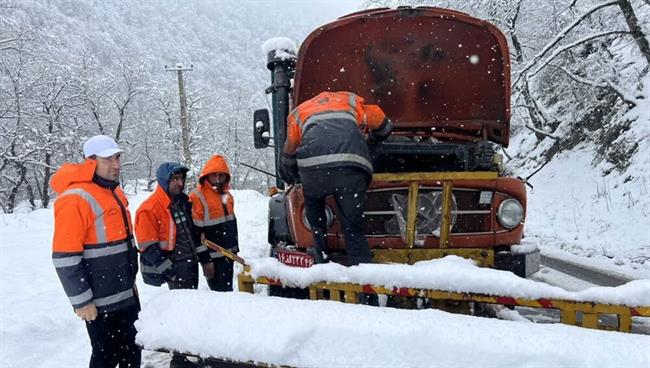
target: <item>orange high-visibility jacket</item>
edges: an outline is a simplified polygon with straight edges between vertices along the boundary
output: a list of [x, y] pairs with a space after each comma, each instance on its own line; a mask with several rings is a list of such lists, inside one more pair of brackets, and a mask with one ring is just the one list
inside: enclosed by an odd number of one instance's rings
[[[216, 243], [225, 248], [235, 252], [238, 252], [238, 235], [237, 224], [234, 209], [234, 200], [230, 190], [230, 171], [224, 157], [220, 155], [215, 155], [207, 161], [200, 175], [199, 183], [196, 189], [190, 193], [189, 197], [192, 203], [192, 216], [194, 224], [207, 239]], [[213, 173], [224, 173], [228, 175], [228, 180], [223, 186], [222, 192], [219, 192], [211, 186], [206, 177]], [[209, 255], [213, 258], [222, 257], [221, 253], [211, 251]]]
[[286, 164], [292, 164], [294, 153], [297, 166], [302, 170], [348, 166], [359, 167], [371, 175], [373, 169], [366, 141], [363, 134], [371, 133], [384, 138], [390, 134], [391, 124], [379, 106], [366, 104], [363, 98], [351, 92], [323, 92], [302, 103], [292, 110], [287, 120], [287, 137], [284, 147], [284, 153], [288, 155]]
[[303, 134], [310, 125], [318, 120], [320, 114], [322, 118], [341, 117], [345, 119], [353, 119], [364, 134], [371, 130], [381, 129], [384, 122], [385, 115], [377, 105], [366, 105], [363, 98], [351, 92], [322, 92], [316, 96], [302, 103], [291, 111], [287, 121], [287, 139], [285, 143], [284, 153], [293, 154], [301, 142]]
[[53, 177], [51, 186], [59, 195], [54, 205], [55, 224], [52, 255], [54, 266], [73, 307], [79, 308], [93, 302], [101, 313], [120, 309], [135, 303], [137, 298], [133, 290], [135, 277], [138, 270], [137, 259], [137, 251], [133, 243], [131, 222], [127, 199], [119, 186], [113, 190], [101, 186], [93, 181], [97, 161], [88, 159], [83, 164], [64, 164]]
[[[172, 213], [170, 208], [171, 200], [169, 196], [161, 186], [157, 185], [154, 193], [145, 200], [136, 211], [135, 224], [135, 234], [141, 254], [141, 271], [146, 284], [159, 286], [172, 276], [172, 253], [175, 248], [177, 236], [177, 225], [172, 217]], [[208, 249], [205, 245], [196, 244], [196, 253], [201, 263], [209, 262]]]
[[136, 211], [135, 228], [135, 234], [140, 251], [143, 252], [151, 245], [158, 243], [161, 250], [168, 251], [174, 251], [177, 230], [170, 211], [169, 207], [171, 203], [169, 196], [160, 185], [157, 185], [155, 190], [152, 195], [147, 198]]

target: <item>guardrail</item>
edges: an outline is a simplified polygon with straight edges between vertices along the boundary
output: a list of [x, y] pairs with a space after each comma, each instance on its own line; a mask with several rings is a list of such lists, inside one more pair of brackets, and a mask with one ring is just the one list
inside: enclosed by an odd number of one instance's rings
[[[555, 309], [560, 311], [560, 322], [564, 324], [603, 330], [614, 330], [622, 332], [631, 332], [632, 317], [650, 317], [650, 306], [637, 306], [633, 307], [621, 305], [605, 304], [595, 302], [560, 299], [533, 299], [519, 298], [503, 295], [489, 295], [485, 294], [402, 287], [398, 288], [388, 288], [376, 285], [344, 283], [331, 283], [319, 282], [309, 286], [309, 299], [314, 300], [330, 300], [348, 303], [357, 304], [359, 300], [359, 293], [428, 299], [432, 301], [445, 301], [465, 303], [479, 303], [496, 304], [514, 307], [518, 306], [532, 308]], [[247, 266], [244, 272], [240, 274], [238, 279], [240, 291], [253, 293], [255, 284], [282, 286], [282, 281], [264, 276], [253, 279]], [[598, 317], [605, 315], [615, 316], [618, 324], [612, 328], [600, 322]]]

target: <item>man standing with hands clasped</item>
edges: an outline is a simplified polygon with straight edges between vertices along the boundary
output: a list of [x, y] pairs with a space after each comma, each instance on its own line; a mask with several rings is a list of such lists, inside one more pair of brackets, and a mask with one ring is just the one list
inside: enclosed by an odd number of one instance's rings
[[[231, 177], [229, 168], [224, 157], [220, 155], [213, 155], [206, 163], [201, 172], [197, 188], [189, 194], [192, 202], [192, 219], [200, 234], [208, 240], [217, 244], [233, 253], [238, 253], [238, 235], [237, 222], [234, 211], [234, 200], [230, 190]], [[226, 257], [222, 253], [210, 250], [210, 256], [214, 265], [214, 274], [209, 274], [204, 267], [204, 272], [210, 289], [216, 291], [233, 291], [233, 261]]]
[[191, 215], [191, 203], [183, 192], [188, 168], [177, 163], [167, 162], [160, 165], [157, 171], [157, 178], [158, 184], [153, 194], [144, 201], [136, 212], [135, 229], [136, 236], [141, 254], [142, 272], [145, 283], [150, 285], [159, 286], [166, 282], [170, 289], [196, 289], [198, 285], [198, 262], [202, 262], [204, 269], [209, 268], [210, 273], [213, 266], [206, 246], [201, 244], [193, 225]]
[[[158, 184], [153, 194], [148, 197], [140, 206], [136, 212], [135, 227], [135, 232], [141, 254], [141, 266], [144, 283], [158, 287], [167, 282], [169, 289], [198, 289], [198, 261], [202, 263], [205, 272], [213, 272], [213, 266], [208, 253], [208, 248], [201, 244], [193, 225], [191, 215], [192, 211], [188, 196], [183, 193], [188, 168], [177, 163], [165, 162], [158, 167], [156, 176]], [[173, 354], [169, 367], [195, 367], [196, 365], [179, 354]]]
[[55, 227], [54, 231], [52, 259], [62, 285], [76, 314], [85, 321], [92, 348], [90, 367], [140, 367], [141, 351], [135, 343], [136, 330], [134, 326], [140, 307], [135, 281], [138, 270], [137, 250], [134, 244], [127, 199], [119, 185], [120, 164], [122, 151], [114, 140], [107, 136], [98, 135], [90, 138], [83, 146], [85, 161], [80, 164], [64, 164], [53, 177], [51, 187], [59, 195], [54, 205]]

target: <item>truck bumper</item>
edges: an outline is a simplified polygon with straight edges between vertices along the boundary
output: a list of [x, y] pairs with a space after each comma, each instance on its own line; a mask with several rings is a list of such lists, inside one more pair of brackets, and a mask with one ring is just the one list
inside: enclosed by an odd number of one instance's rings
[[494, 268], [497, 269], [510, 271], [519, 276], [525, 278], [540, 270], [540, 260], [541, 258], [539, 248], [525, 252], [520, 253], [516, 253], [509, 251], [496, 252], [495, 257], [495, 261]]

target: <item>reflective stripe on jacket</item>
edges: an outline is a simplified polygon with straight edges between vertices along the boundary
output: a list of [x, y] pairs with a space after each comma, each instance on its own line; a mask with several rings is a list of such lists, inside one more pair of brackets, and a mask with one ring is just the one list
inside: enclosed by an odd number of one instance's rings
[[[213, 189], [207, 181], [198, 186], [190, 195], [190, 199], [192, 202], [192, 216], [194, 224], [205, 236], [209, 240], [216, 243], [221, 246], [234, 252], [238, 252], [238, 234], [236, 218], [234, 211], [234, 200], [231, 193], [228, 191], [220, 193]], [[210, 250], [210, 257], [213, 258], [223, 257], [222, 253]]]
[[140, 206], [136, 211], [135, 224], [135, 234], [137, 241], [139, 250], [143, 252], [151, 245], [158, 244], [161, 250], [170, 251], [174, 249], [176, 234], [176, 228], [169, 209], [171, 202], [169, 196], [158, 184], [155, 190]]
[[[232, 195], [229, 190], [230, 186], [230, 171], [224, 157], [220, 155], [214, 155], [211, 159], [207, 161], [201, 173], [200, 177], [199, 184], [195, 190], [191, 192], [189, 196], [192, 203], [192, 216], [194, 224], [207, 239], [221, 246], [234, 252], [238, 252], [238, 235], [237, 222], [234, 210], [234, 200]], [[228, 175], [228, 181], [222, 186], [222, 193], [212, 187], [206, 177], [214, 173], [224, 173]], [[210, 250], [210, 257], [214, 258], [223, 257], [221, 253]]]
[[87, 160], [82, 164], [66, 164], [53, 176], [52, 187], [59, 195], [54, 204], [55, 227], [54, 231], [52, 259], [58, 275], [73, 308], [80, 308], [92, 302], [96, 305], [100, 313], [113, 311], [133, 304], [137, 301], [133, 291], [135, 276], [138, 270], [137, 259], [137, 252], [133, 243], [130, 217], [127, 200], [119, 186], [113, 190], [100, 186], [92, 181], [96, 165], [95, 160]]
[[[155, 191], [140, 206], [136, 212], [135, 225], [135, 233], [141, 255], [142, 274], [146, 284], [158, 286], [167, 281], [167, 277], [173, 276], [172, 262], [172, 255], [176, 245], [177, 235], [177, 225], [172, 216], [171, 205], [171, 199], [161, 186], [157, 185]], [[198, 257], [204, 262], [208, 260], [207, 247], [199, 244], [195, 249]]]

